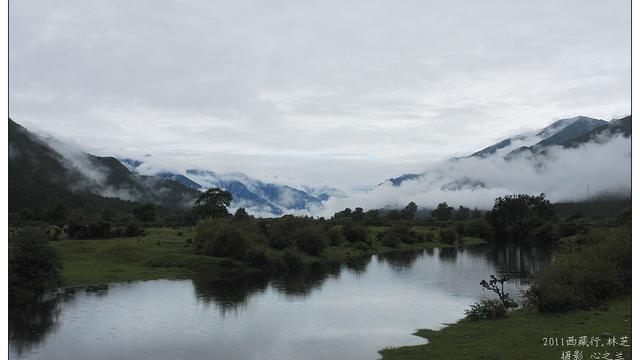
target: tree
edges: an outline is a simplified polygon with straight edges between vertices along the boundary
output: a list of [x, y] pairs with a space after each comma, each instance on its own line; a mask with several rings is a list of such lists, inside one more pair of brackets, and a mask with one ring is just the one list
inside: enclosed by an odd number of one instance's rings
[[497, 198], [491, 211], [487, 212], [486, 217], [488, 222], [494, 230], [497, 239], [503, 240], [525, 238], [531, 234], [532, 230], [538, 228], [545, 222], [555, 220], [554, 210], [550, 202], [545, 199], [545, 194], [534, 196], [523, 194], [509, 195]]
[[451, 245], [453, 244], [458, 240], [459, 236], [458, 232], [454, 229], [450, 228], [442, 228], [439, 230], [439, 234], [440, 240], [441, 242], [446, 244]]
[[352, 212], [351, 217], [354, 221], [362, 221], [364, 218], [364, 212], [363, 208], [359, 207], [358, 207]]
[[437, 208], [433, 210], [432, 209], [431, 216], [433, 217], [440, 221], [447, 221], [452, 218], [453, 211], [453, 207], [449, 207], [447, 203], [443, 201], [443, 203], [438, 204]]
[[453, 218], [456, 220], [467, 220], [470, 216], [472, 211], [468, 208], [463, 206], [458, 206], [460, 207], [456, 210], [455, 210], [453, 214]]
[[217, 188], [209, 188], [208, 190], [200, 195], [196, 201], [193, 210], [197, 218], [202, 219], [208, 218], [225, 217], [229, 215], [228, 208], [230, 205], [233, 198], [230, 192]]
[[[481, 280], [480, 284], [483, 288], [496, 293], [499, 297], [503, 304], [505, 308], [517, 307], [517, 305], [511, 298], [509, 294], [504, 292], [504, 283], [508, 281], [510, 278], [509, 276], [505, 276], [498, 279], [495, 275], [490, 275], [491, 280], [487, 282], [486, 280]], [[500, 284], [500, 286], [497, 285]]]
[[234, 215], [234, 221], [243, 222], [244, 222], [250, 219], [250, 215], [247, 212], [245, 208], [243, 208], [241, 207], [237, 209]]
[[376, 209], [371, 209], [373, 210], [369, 210], [365, 213], [365, 217], [364, 221], [365, 225], [370, 226], [379, 224], [379, 211]]
[[470, 217], [474, 219], [478, 219], [482, 217], [482, 213], [476, 206], [471, 212]]
[[34, 228], [25, 228], [18, 233], [9, 245], [9, 260], [8, 264], [9, 272], [9, 299], [11, 302], [16, 301], [21, 301], [34, 295], [41, 295], [45, 289], [59, 285], [61, 279], [60, 272], [61, 265], [57, 255], [53, 248], [49, 245], [48, 237], [42, 229]]
[[294, 233], [295, 245], [301, 250], [308, 255], [316, 256], [320, 254], [325, 247], [327, 246], [328, 240], [324, 232], [320, 230], [317, 226], [308, 226], [299, 229]]
[[402, 218], [408, 221], [412, 221], [415, 219], [418, 208], [416, 204], [414, 202], [410, 202], [402, 211], [401, 209], [401, 214]]
[[156, 220], [156, 205], [149, 203], [136, 207], [133, 211], [134, 216], [143, 222], [151, 222]]
[[353, 243], [358, 242], [368, 242], [368, 230], [366, 227], [359, 224], [346, 224], [343, 228], [343, 233], [346, 240]]

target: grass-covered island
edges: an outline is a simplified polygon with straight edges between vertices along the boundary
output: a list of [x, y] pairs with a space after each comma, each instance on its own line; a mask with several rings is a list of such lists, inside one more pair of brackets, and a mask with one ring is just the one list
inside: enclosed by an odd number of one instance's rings
[[[80, 240], [65, 239], [51, 243], [59, 257], [62, 267], [62, 285], [69, 286], [94, 285], [111, 282], [168, 278], [186, 278], [199, 275], [205, 275], [210, 278], [223, 277], [250, 276], [252, 272], [277, 270], [266, 266], [262, 266], [227, 257], [210, 256], [199, 254], [195, 251], [193, 240], [196, 234], [196, 227], [170, 228], [151, 227], [145, 229], [145, 236], [106, 239]], [[390, 230], [389, 226], [368, 227], [371, 245], [366, 247], [356, 245], [346, 242], [340, 245], [329, 245], [317, 255], [312, 256], [299, 251], [295, 253], [304, 264], [327, 261], [340, 262], [352, 257], [361, 257], [376, 253], [455, 246], [443, 243], [434, 236], [432, 241], [423, 241], [411, 244], [402, 243], [394, 247], [384, 246], [374, 234]], [[265, 248], [265, 256], [275, 262], [285, 254], [285, 250]], [[485, 243], [482, 239], [474, 237], [463, 237], [458, 244], [473, 245]], [[417, 233], [428, 233], [433, 232], [429, 228], [413, 227]]]

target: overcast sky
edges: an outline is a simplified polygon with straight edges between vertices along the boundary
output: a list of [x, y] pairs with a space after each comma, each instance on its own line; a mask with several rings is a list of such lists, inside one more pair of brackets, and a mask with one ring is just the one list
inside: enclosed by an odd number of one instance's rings
[[92, 153], [140, 158], [147, 154], [177, 169], [196, 166], [218, 171], [241, 171], [257, 177], [291, 183], [324, 184], [346, 189], [367, 188], [393, 176], [421, 170], [434, 161], [479, 150], [501, 138], [528, 129], [540, 128], [559, 118], [583, 115], [609, 120], [630, 113], [630, 0], [562, 1], [392, 0], [250, 1], [10, 0], [10, 117], [29, 128], [75, 142]]

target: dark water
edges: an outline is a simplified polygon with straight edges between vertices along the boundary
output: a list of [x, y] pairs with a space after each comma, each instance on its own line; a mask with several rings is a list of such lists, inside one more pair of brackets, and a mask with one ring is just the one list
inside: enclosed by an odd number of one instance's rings
[[31, 359], [376, 359], [378, 350], [390, 346], [422, 344], [425, 340], [410, 334], [417, 328], [437, 329], [464, 316], [464, 309], [477, 299], [494, 295], [481, 289], [479, 282], [493, 274], [512, 273], [513, 279], [508, 285], [509, 292], [516, 297], [527, 285], [528, 275], [549, 261], [550, 254], [535, 248], [516, 246], [490, 248], [485, 246], [380, 255], [343, 264], [319, 267], [293, 277], [272, 279], [266, 278], [227, 281], [185, 280], [162, 280], [112, 284], [101, 288], [85, 289], [60, 293], [30, 307], [10, 309], [10, 358]]

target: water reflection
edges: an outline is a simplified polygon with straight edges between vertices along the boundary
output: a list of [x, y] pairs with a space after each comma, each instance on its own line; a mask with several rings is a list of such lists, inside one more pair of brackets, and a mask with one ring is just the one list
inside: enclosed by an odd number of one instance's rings
[[78, 293], [83, 292], [88, 295], [99, 297], [107, 295], [108, 291], [109, 285], [101, 285], [97, 286], [87, 287], [83, 289], [77, 288], [71, 288], [61, 289], [49, 292], [36, 299], [25, 299], [17, 300], [10, 305], [8, 316], [8, 325], [9, 339], [13, 351], [19, 355], [29, 352], [41, 342], [50, 334], [55, 332], [59, 325], [59, 320], [64, 304], [73, 304]]
[[[11, 307], [9, 319], [10, 355], [17, 358], [55, 358], [74, 357], [68, 345], [88, 342], [83, 349], [111, 358], [149, 357], [154, 358], [209, 358], [212, 350], [217, 349], [219, 358], [350, 358], [375, 357], [375, 352], [382, 347], [419, 343], [423, 340], [408, 335], [417, 327], [436, 327], [461, 317], [465, 307], [476, 298], [493, 295], [482, 291], [478, 282], [492, 274], [511, 274], [508, 292], [515, 296], [527, 283], [528, 277], [551, 259], [551, 252], [525, 244], [502, 244], [498, 245], [439, 249], [411, 252], [394, 252], [371, 257], [350, 259], [344, 263], [316, 264], [304, 272], [283, 276], [256, 276], [223, 280], [197, 278], [190, 281], [149, 281], [56, 292], [38, 302]], [[93, 353], [77, 353], [75, 357], [86, 357]]]

